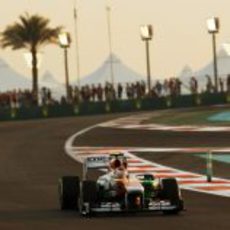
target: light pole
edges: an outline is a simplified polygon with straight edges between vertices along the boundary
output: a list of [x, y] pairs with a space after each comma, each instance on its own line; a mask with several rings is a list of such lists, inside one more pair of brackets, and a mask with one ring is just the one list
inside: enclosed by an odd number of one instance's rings
[[146, 57], [147, 73], [147, 82], [148, 92], [150, 95], [151, 89], [151, 79], [150, 62], [150, 57], [149, 46], [149, 42], [152, 38], [153, 34], [153, 30], [152, 25], [143, 25], [140, 27], [141, 37], [144, 42], [145, 42], [146, 48]]
[[214, 76], [215, 88], [215, 92], [218, 92], [218, 68], [217, 63], [216, 46], [216, 35], [219, 31], [219, 18], [215, 17], [214, 17], [207, 19], [207, 25], [208, 31], [212, 36], [212, 40], [213, 58], [213, 70]]
[[79, 32], [78, 27], [78, 15], [77, 4], [77, 0], [75, 0], [74, 3], [74, 17], [75, 33], [75, 39], [76, 45], [75, 43], [76, 49], [76, 65], [77, 69], [76, 67], [77, 73], [77, 83], [79, 90], [80, 88], [80, 63], [79, 46], [79, 37], [78, 30]]
[[112, 46], [112, 40], [111, 23], [111, 8], [109, 3], [110, 3], [109, 1], [106, 7], [107, 17], [108, 34], [109, 44], [109, 49], [110, 59], [109, 57], [110, 63], [110, 80], [112, 85], [114, 85], [114, 76], [113, 61], [113, 57], [112, 53], [113, 55]]
[[65, 71], [65, 75], [66, 91], [66, 96], [68, 102], [70, 99], [70, 94], [69, 77], [68, 60], [68, 48], [70, 47], [71, 39], [70, 34], [67, 32], [63, 32], [59, 34], [59, 43], [62, 49], [63, 47], [64, 51], [64, 55]]

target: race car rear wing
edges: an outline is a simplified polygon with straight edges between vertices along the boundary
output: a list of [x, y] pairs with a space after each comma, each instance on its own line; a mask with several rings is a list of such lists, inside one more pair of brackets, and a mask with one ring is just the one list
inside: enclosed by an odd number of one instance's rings
[[88, 157], [85, 158], [83, 165], [83, 180], [86, 180], [87, 178], [88, 169], [99, 169], [103, 170], [108, 169], [109, 163], [111, 160], [115, 159], [119, 159], [122, 161], [126, 161], [126, 156], [122, 153], [117, 153], [119, 154], [101, 155], [92, 155]]
[[91, 157], [87, 157], [84, 162], [83, 167], [83, 180], [86, 180], [87, 178], [87, 174], [89, 169], [107, 169], [108, 167], [109, 157], [107, 156], [89, 156]]

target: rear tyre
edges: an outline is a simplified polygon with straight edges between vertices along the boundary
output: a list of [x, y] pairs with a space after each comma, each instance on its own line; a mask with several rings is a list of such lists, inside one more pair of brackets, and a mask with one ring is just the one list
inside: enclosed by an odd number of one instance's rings
[[162, 179], [162, 190], [160, 194], [161, 199], [170, 201], [171, 205], [175, 205], [177, 207], [173, 210], [171, 210], [163, 211], [164, 214], [177, 214], [184, 209], [183, 201], [182, 199], [181, 199], [179, 187], [177, 182], [175, 178], [165, 178], [167, 179]]
[[79, 177], [75, 176], [64, 176], [66, 177], [62, 177], [59, 181], [59, 192], [60, 204], [61, 210], [78, 210], [78, 206], [80, 189], [80, 181]]

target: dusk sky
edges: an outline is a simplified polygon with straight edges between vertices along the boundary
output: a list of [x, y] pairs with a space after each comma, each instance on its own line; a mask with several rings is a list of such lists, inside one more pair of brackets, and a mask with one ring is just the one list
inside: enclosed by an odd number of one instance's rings
[[[144, 43], [140, 40], [139, 27], [142, 24], [152, 24], [154, 28], [154, 37], [151, 43], [150, 49], [151, 57], [151, 75], [160, 78], [172, 76], [178, 74], [186, 64], [190, 65], [194, 70], [198, 69], [208, 62], [212, 58], [211, 41], [211, 36], [207, 33], [206, 24], [206, 19], [212, 16], [217, 16], [220, 18], [221, 28], [217, 38], [218, 46], [222, 43], [230, 42], [230, 0], [111, 0], [112, 13], [111, 18], [113, 51], [123, 62], [136, 71], [145, 76], [145, 56]], [[100, 66], [109, 53], [107, 25], [105, 8], [107, 0], [78, 0], [79, 49], [80, 57], [80, 65], [81, 77], [90, 73]], [[76, 69], [73, 10], [75, 0], [0, 0], [1, 5], [0, 12], [1, 17], [0, 24], [0, 31], [4, 30], [7, 25], [16, 21], [19, 15], [27, 11], [30, 13], [37, 13], [51, 19], [51, 26], [63, 25], [72, 35], [73, 41], [70, 51], [70, 70], [71, 80], [76, 80]], [[41, 50], [43, 57], [40, 73], [41, 76], [45, 70], [50, 70], [59, 81], [64, 81], [64, 74], [63, 51], [57, 46], [51, 45], [45, 47]], [[15, 69], [22, 74], [30, 77], [30, 71], [27, 67], [23, 55], [24, 50], [16, 51], [7, 50], [0, 50], [0, 58], [4, 59]]]

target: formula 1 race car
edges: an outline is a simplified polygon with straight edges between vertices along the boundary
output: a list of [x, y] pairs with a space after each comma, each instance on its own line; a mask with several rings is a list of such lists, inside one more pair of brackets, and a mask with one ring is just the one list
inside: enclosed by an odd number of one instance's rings
[[[62, 210], [77, 210], [83, 215], [89, 215], [100, 212], [126, 212], [161, 211], [165, 214], [177, 214], [184, 209], [183, 201], [179, 187], [175, 178], [166, 178], [162, 179], [156, 178], [151, 174], [129, 174], [127, 159], [123, 154], [110, 154], [112, 155], [100, 157], [96, 156], [86, 158], [83, 165], [83, 179], [81, 182], [78, 176], [66, 176], [60, 179], [59, 184], [60, 205]], [[107, 173], [99, 177], [96, 181], [87, 179], [88, 169], [104, 169], [107, 168]]]

